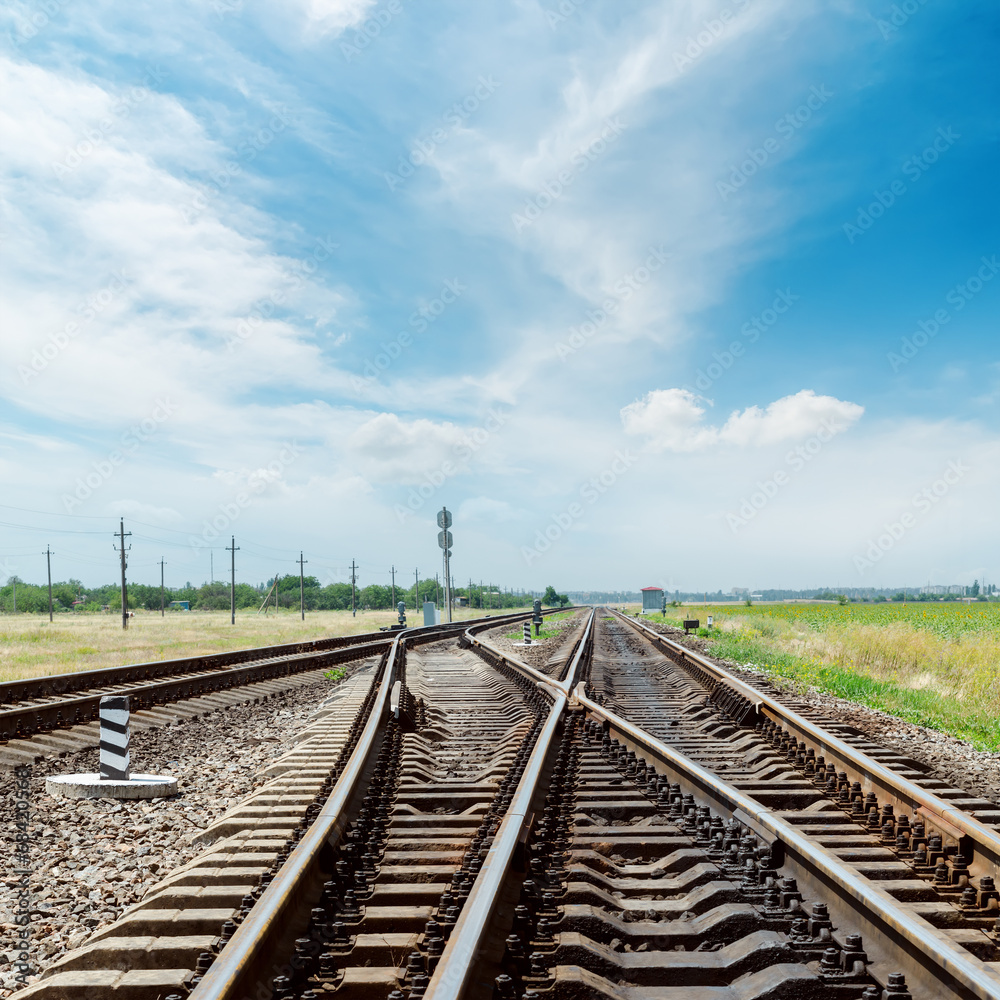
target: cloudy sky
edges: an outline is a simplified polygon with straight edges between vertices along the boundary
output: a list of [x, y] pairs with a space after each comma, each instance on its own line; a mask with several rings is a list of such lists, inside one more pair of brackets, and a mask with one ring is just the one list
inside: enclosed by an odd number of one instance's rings
[[443, 504], [455, 512], [453, 576], [533, 588], [692, 588], [998, 582], [998, 367], [997, 12], [994, 3], [860, 0], [509, 0], [485, 5], [447, 0], [137, 0], [11, 0], [2, 14], [2, 327], [0, 345], [0, 574], [43, 580], [45, 545], [52, 545], [54, 575], [98, 583], [115, 579], [112, 532], [123, 516], [132, 541], [130, 577], [175, 585], [220, 574], [236, 535], [238, 578], [252, 582], [294, 569], [300, 549], [321, 581], [343, 580], [355, 558], [361, 583], [439, 570], [434, 514]]

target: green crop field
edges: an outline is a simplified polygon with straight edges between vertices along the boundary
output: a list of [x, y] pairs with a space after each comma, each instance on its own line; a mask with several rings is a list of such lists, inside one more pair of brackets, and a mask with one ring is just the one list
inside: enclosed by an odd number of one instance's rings
[[858, 625], [888, 626], [902, 624], [912, 629], [928, 631], [944, 639], [957, 639], [970, 633], [1000, 635], [1000, 603], [912, 602], [907, 604], [895, 603], [861, 604], [793, 604], [713, 607], [708, 610], [717, 617], [736, 618], [762, 622], [773, 620], [806, 627], [818, 632], [834, 628], [846, 629]]
[[[812, 688], [878, 708], [905, 719], [966, 739], [982, 749], [1000, 750], [1000, 603], [923, 602], [893, 603], [870, 604], [782, 604], [697, 606], [689, 614], [702, 620], [713, 614], [714, 625], [707, 635], [711, 654], [772, 675], [779, 681], [800, 689]], [[677, 624], [687, 612], [678, 608], [667, 621]]]

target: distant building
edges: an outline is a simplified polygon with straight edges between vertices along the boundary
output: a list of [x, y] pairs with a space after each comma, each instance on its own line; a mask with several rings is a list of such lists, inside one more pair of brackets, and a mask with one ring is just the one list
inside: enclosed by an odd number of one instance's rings
[[662, 588], [656, 587], [646, 587], [641, 589], [642, 599], [642, 612], [647, 613], [658, 612], [663, 608], [664, 592]]
[[170, 601], [169, 608], [172, 610], [177, 610], [190, 611], [190, 602], [187, 600]]

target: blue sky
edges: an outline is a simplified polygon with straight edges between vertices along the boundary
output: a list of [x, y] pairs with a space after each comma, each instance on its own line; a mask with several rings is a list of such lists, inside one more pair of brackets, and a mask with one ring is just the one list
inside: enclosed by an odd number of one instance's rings
[[406, 0], [223, 0], [120, 5], [37, 0], [11, 3], [4, 11], [0, 444], [0, 574], [41, 579], [45, 544], [58, 548], [55, 574], [97, 583], [115, 576], [109, 533], [122, 516], [133, 531], [132, 576], [153, 581], [164, 557], [170, 584], [204, 580], [235, 533], [239, 578], [255, 582], [292, 569], [300, 548], [321, 580], [343, 579], [354, 557], [363, 582], [388, 579], [389, 566], [438, 570], [434, 515], [443, 503], [456, 512], [454, 575], [534, 588], [886, 585], [992, 579], [996, 562], [998, 256], [996, 8], [984, 2], [709, 2], [616, 4], [606, 0], [520, 0], [492, 5]]

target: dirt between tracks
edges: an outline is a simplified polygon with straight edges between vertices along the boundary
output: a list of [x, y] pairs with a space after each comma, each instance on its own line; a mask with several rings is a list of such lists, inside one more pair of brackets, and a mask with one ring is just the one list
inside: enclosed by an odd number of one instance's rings
[[779, 679], [764, 673], [745, 669], [732, 661], [717, 659], [707, 652], [708, 644], [702, 637], [684, 634], [683, 630], [667, 626], [649, 625], [674, 641], [698, 652], [727, 669], [743, 681], [794, 709], [797, 703], [821, 711], [830, 721], [853, 727], [873, 742], [897, 751], [927, 766], [930, 774], [949, 784], [1000, 805], [1000, 753], [976, 750], [970, 743], [932, 729], [908, 722], [883, 712], [838, 697], [811, 690], [805, 694], [781, 688]]
[[[572, 618], [544, 622], [543, 628], [547, 629], [554, 628], [559, 630], [558, 634], [544, 639], [533, 640], [531, 646], [521, 645], [521, 637], [512, 638], [506, 634], [521, 628], [520, 622], [517, 626], [507, 625], [484, 632], [484, 638], [504, 652], [516, 657], [542, 672], [555, 677], [559, 672], [556, 668], [570, 651], [577, 627], [584, 622], [590, 609], [579, 610]], [[556, 662], [550, 666], [550, 661]]]
[[[31, 936], [29, 963], [35, 971], [46, 968], [64, 953], [82, 945], [92, 932], [113, 922], [167, 874], [203, 851], [188, 842], [195, 832], [208, 826], [267, 779], [256, 777], [259, 771], [293, 746], [294, 737], [334, 685], [328, 680], [293, 690], [261, 704], [243, 704], [165, 728], [133, 730], [130, 749], [133, 771], [179, 776], [181, 793], [174, 797], [143, 801], [56, 799], [44, 792], [47, 775], [97, 771], [98, 749], [94, 748], [33, 764], [30, 781], [30, 842]], [[0, 774], [0, 995], [7, 998], [18, 985], [12, 965], [17, 930], [15, 889], [19, 876], [12, 873], [14, 854], [14, 771], [3, 769]]]

